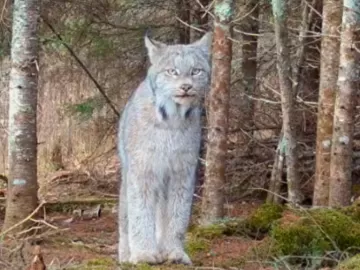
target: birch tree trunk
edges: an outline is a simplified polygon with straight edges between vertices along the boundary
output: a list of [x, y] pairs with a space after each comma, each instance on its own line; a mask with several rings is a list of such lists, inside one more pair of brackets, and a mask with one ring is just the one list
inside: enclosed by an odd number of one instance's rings
[[230, 39], [232, 32], [230, 23], [233, 12], [233, 0], [216, 0], [214, 8], [215, 17], [214, 26], [214, 31], [212, 51], [212, 76], [211, 89], [209, 97], [208, 120], [208, 141], [206, 157], [205, 178], [202, 206], [202, 216], [200, 222], [204, 225], [213, 223], [217, 219], [223, 217], [225, 174], [227, 151], [227, 140], [230, 86], [231, 72], [232, 48], [232, 43]]
[[316, 142], [316, 158], [315, 181], [314, 188], [313, 205], [318, 206], [327, 206], [329, 201], [330, 171], [330, 164], [331, 142], [333, 130], [334, 107], [335, 101], [335, 94], [337, 87], [338, 70], [339, 62], [340, 34], [339, 30], [341, 25], [342, 11], [342, 1], [338, 0], [324, 0], [323, 5], [322, 39], [321, 43], [320, 76], [319, 98], [318, 105], [317, 127]]
[[9, 169], [8, 194], [5, 219], [3, 229], [6, 229], [27, 217], [36, 207], [38, 202], [37, 195], [38, 186], [37, 183], [37, 143], [36, 120], [37, 98], [38, 72], [38, 38], [37, 34], [40, 0], [15, 0], [14, 4], [12, 32], [11, 55], [12, 65], [10, 74], [9, 91], [9, 137], [8, 141], [9, 157]]
[[350, 204], [351, 192], [352, 153], [354, 122], [357, 93], [360, 80], [360, 4], [359, 0], [344, 0], [343, 5], [342, 31], [341, 35], [340, 56], [338, 83], [338, 93], [337, 91], [334, 113], [334, 123], [331, 154], [330, 179], [329, 206], [344, 206]]
[[297, 203], [301, 201], [302, 197], [300, 191], [300, 181], [297, 168], [298, 164], [297, 149], [297, 144], [295, 136], [296, 131], [295, 112], [294, 114], [295, 98], [292, 89], [290, 53], [289, 46], [289, 40], [286, 26], [287, 24], [287, 20], [289, 7], [286, 0], [272, 0], [272, 7], [274, 18], [277, 56], [277, 65], [281, 95], [281, 101], [283, 121], [283, 137], [282, 142], [285, 147], [285, 156], [287, 168], [288, 199], [290, 203]]

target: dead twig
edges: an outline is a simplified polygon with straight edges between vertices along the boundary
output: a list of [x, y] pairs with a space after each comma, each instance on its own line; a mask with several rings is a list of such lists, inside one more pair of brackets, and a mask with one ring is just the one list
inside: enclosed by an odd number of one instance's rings
[[50, 29], [55, 35], [62, 44], [74, 58], [76, 61], [78, 63], [88, 76], [95, 85], [99, 91], [106, 101], [109, 106], [116, 115], [118, 117], [120, 117], [120, 114], [112, 103], [110, 99], [106, 94], [104, 90], [97, 81], [84, 64], [75, 53], [69, 45], [65, 42], [61, 36], [55, 29], [49, 21], [48, 19], [43, 16], [41, 16], [41, 17], [43, 21]]
[[41, 252], [40, 246], [38, 245], [37, 244], [34, 248], [34, 257], [29, 268], [26, 270], [46, 270], [46, 266], [42, 255]]
[[4, 237], [7, 234], [11, 231], [18, 227], [22, 225], [26, 222], [32, 219], [32, 217], [42, 208], [45, 203], [45, 201], [42, 201], [31, 214], [21, 221], [14, 225], [4, 231], [0, 233], [0, 238]]

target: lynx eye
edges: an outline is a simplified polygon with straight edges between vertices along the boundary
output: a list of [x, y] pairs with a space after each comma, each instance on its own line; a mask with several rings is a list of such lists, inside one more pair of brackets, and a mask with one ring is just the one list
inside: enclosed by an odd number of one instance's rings
[[195, 68], [193, 70], [192, 68], [191, 75], [194, 76], [198, 75], [203, 71], [201, 69]]
[[168, 69], [167, 68], [166, 73], [171, 76], [175, 76], [179, 75], [179, 74], [177, 69], [174, 69], [170, 68], [172, 69]]

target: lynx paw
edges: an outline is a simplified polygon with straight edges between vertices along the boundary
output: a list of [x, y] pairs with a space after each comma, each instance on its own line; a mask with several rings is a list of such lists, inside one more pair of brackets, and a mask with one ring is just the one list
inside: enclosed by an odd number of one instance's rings
[[159, 264], [163, 262], [164, 261], [162, 255], [156, 252], [152, 252], [142, 251], [140, 252], [135, 252], [131, 254], [129, 262], [133, 264], [143, 263], [154, 264]]
[[170, 251], [167, 256], [168, 261], [172, 263], [183, 264], [187, 265], [191, 265], [192, 263], [190, 258], [189, 257], [183, 250], [179, 249], [175, 249], [171, 251]]
[[128, 246], [120, 244], [119, 246], [118, 253], [118, 257], [119, 263], [128, 263], [130, 258], [130, 252]]
[[130, 258], [130, 256], [128, 253], [122, 254], [121, 252], [119, 255], [118, 261], [119, 259], [119, 263], [128, 263]]

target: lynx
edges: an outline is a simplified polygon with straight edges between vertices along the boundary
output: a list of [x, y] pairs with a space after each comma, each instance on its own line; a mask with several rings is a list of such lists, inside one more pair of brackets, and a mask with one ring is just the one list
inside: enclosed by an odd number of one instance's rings
[[119, 202], [119, 243], [118, 254], [120, 262], [160, 264], [166, 261], [173, 263], [191, 264], [191, 260], [184, 250], [184, 239], [190, 218], [200, 146], [201, 134], [201, 113], [203, 101], [210, 84], [210, 73], [211, 33], [207, 33], [196, 42], [186, 45], [181, 44], [169, 45], [150, 39], [146, 34], [145, 43], [150, 63], [146, 78], [138, 87], [129, 100], [124, 109], [119, 123], [118, 148], [122, 171], [122, 178]]

